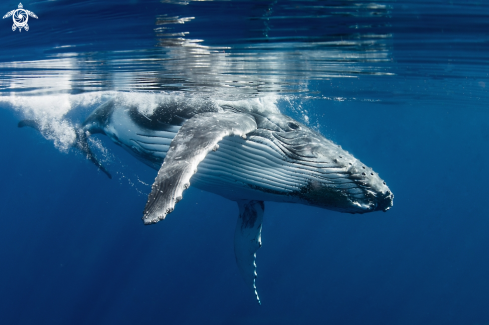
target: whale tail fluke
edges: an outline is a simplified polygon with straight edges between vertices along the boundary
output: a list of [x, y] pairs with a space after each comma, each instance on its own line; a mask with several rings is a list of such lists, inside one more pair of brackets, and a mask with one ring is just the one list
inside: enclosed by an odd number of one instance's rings
[[[104, 173], [111, 179], [113, 179], [111, 175], [105, 167], [101, 164], [93, 153], [88, 143], [88, 138], [84, 130], [78, 127], [75, 127], [76, 139], [73, 143], [72, 146], [80, 150], [86, 157], [89, 160], [94, 164]], [[38, 122], [34, 120], [23, 120], [18, 123], [18, 127], [21, 128], [26, 127], [30, 127], [42, 133], [43, 130]]]
[[39, 123], [38, 123], [34, 120], [23, 120], [18, 123], [18, 127], [21, 128], [26, 127], [30, 127], [37, 130], [37, 131], [41, 132], [41, 127], [40, 129]]

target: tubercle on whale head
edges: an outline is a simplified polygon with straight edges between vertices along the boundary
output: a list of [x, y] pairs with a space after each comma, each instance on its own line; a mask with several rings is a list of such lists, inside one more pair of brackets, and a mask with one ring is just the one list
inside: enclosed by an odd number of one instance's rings
[[370, 168], [366, 166], [340, 146], [302, 125], [295, 129], [284, 132], [272, 132], [275, 139], [274, 143], [302, 170], [309, 170], [305, 184], [294, 194], [306, 204], [332, 210], [349, 213], [364, 213], [376, 211], [387, 211], [393, 206], [393, 194], [384, 181]]
[[388, 211], [393, 205], [393, 200], [394, 196], [392, 192], [381, 178], [369, 168], [351, 156], [349, 156], [357, 161], [341, 166], [341, 162], [337, 159], [336, 178], [330, 179], [312, 178], [307, 185], [301, 189], [300, 197], [307, 202], [307, 204], [332, 210], [355, 214], [360, 214], [377, 211]]
[[368, 202], [369, 208], [365, 211], [360, 213], [379, 211], [387, 212], [393, 205], [393, 201], [394, 195], [387, 185], [385, 181], [380, 178], [379, 175], [370, 168], [364, 165], [358, 160], [354, 158], [356, 162], [352, 162], [348, 169], [348, 176], [358, 188], [364, 196], [359, 199], [364, 202]]

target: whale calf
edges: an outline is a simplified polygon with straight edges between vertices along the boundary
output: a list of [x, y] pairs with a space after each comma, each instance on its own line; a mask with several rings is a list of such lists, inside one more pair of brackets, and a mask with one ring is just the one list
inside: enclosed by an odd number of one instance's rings
[[[261, 246], [261, 230], [265, 206], [264, 201], [299, 203], [347, 213], [363, 213], [389, 210], [393, 204], [393, 194], [379, 175], [342, 148], [306, 126], [277, 111], [264, 109], [260, 106], [228, 101], [210, 101], [197, 105], [191, 101], [170, 101], [159, 104], [151, 113], [144, 113], [137, 104], [131, 104], [112, 99], [101, 105], [90, 114], [83, 124], [76, 128], [76, 140], [72, 145], [84, 153], [99, 169], [110, 177], [109, 171], [100, 163], [92, 152], [86, 140], [93, 134], [103, 134], [158, 172], [147, 201], [142, 218], [145, 224], [153, 224], [163, 219], [174, 210], [176, 203], [183, 199], [183, 192], [191, 186], [220, 195], [238, 203], [239, 214], [235, 231], [234, 250], [240, 272], [260, 303], [256, 285], [256, 252]], [[28, 126], [40, 130], [36, 121], [25, 120], [18, 123], [20, 127]]]

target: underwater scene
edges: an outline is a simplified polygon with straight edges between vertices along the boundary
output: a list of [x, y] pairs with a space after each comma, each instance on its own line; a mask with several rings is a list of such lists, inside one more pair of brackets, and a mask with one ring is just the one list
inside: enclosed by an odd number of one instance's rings
[[326, 324], [377, 325], [448, 324], [489, 325], [489, 205], [486, 201], [489, 159], [489, 1], [240, 0], [220, 1], [164, 0], [53, 0], [17, 2], [8, 0], [1, 3], [0, 42], [0, 324], [228, 324], [245, 325]]

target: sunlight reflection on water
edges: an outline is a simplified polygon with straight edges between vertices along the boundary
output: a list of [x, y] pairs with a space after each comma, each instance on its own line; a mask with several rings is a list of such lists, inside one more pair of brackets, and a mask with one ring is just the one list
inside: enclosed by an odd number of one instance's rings
[[[154, 22], [150, 37], [154, 39], [151, 46], [127, 50], [85, 51], [91, 39], [80, 39], [75, 44], [61, 44], [45, 51], [41, 57], [35, 60], [0, 62], [0, 88], [2, 92], [26, 92], [30, 94], [73, 93], [105, 90], [132, 91], [177, 91], [216, 93], [222, 97], [236, 99], [263, 94], [309, 92], [308, 84], [312, 80], [328, 80], [332, 78], [354, 78], [360, 75], [388, 75], [393, 73], [378, 63], [390, 61], [391, 35], [385, 29], [389, 14], [389, 6], [383, 4], [342, 2], [324, 4], [323, 2], [305, 1], [260, 3], [243, 1], [230, 3], [220, 2], [192, 3], [185, 7], [186, 2], [173, 2], [157, 9], [150, 19], [147, 13], [133, 15]], [[91, 13], [95, 25], [102, 22], [97, 13]], [[104, 16], [104, 23], [111, 24], [111, 18]], [[183, 7], [186, 15], [177, 15]], [[113, 19], [112, 23], [122, 24], [120, 20]]]

